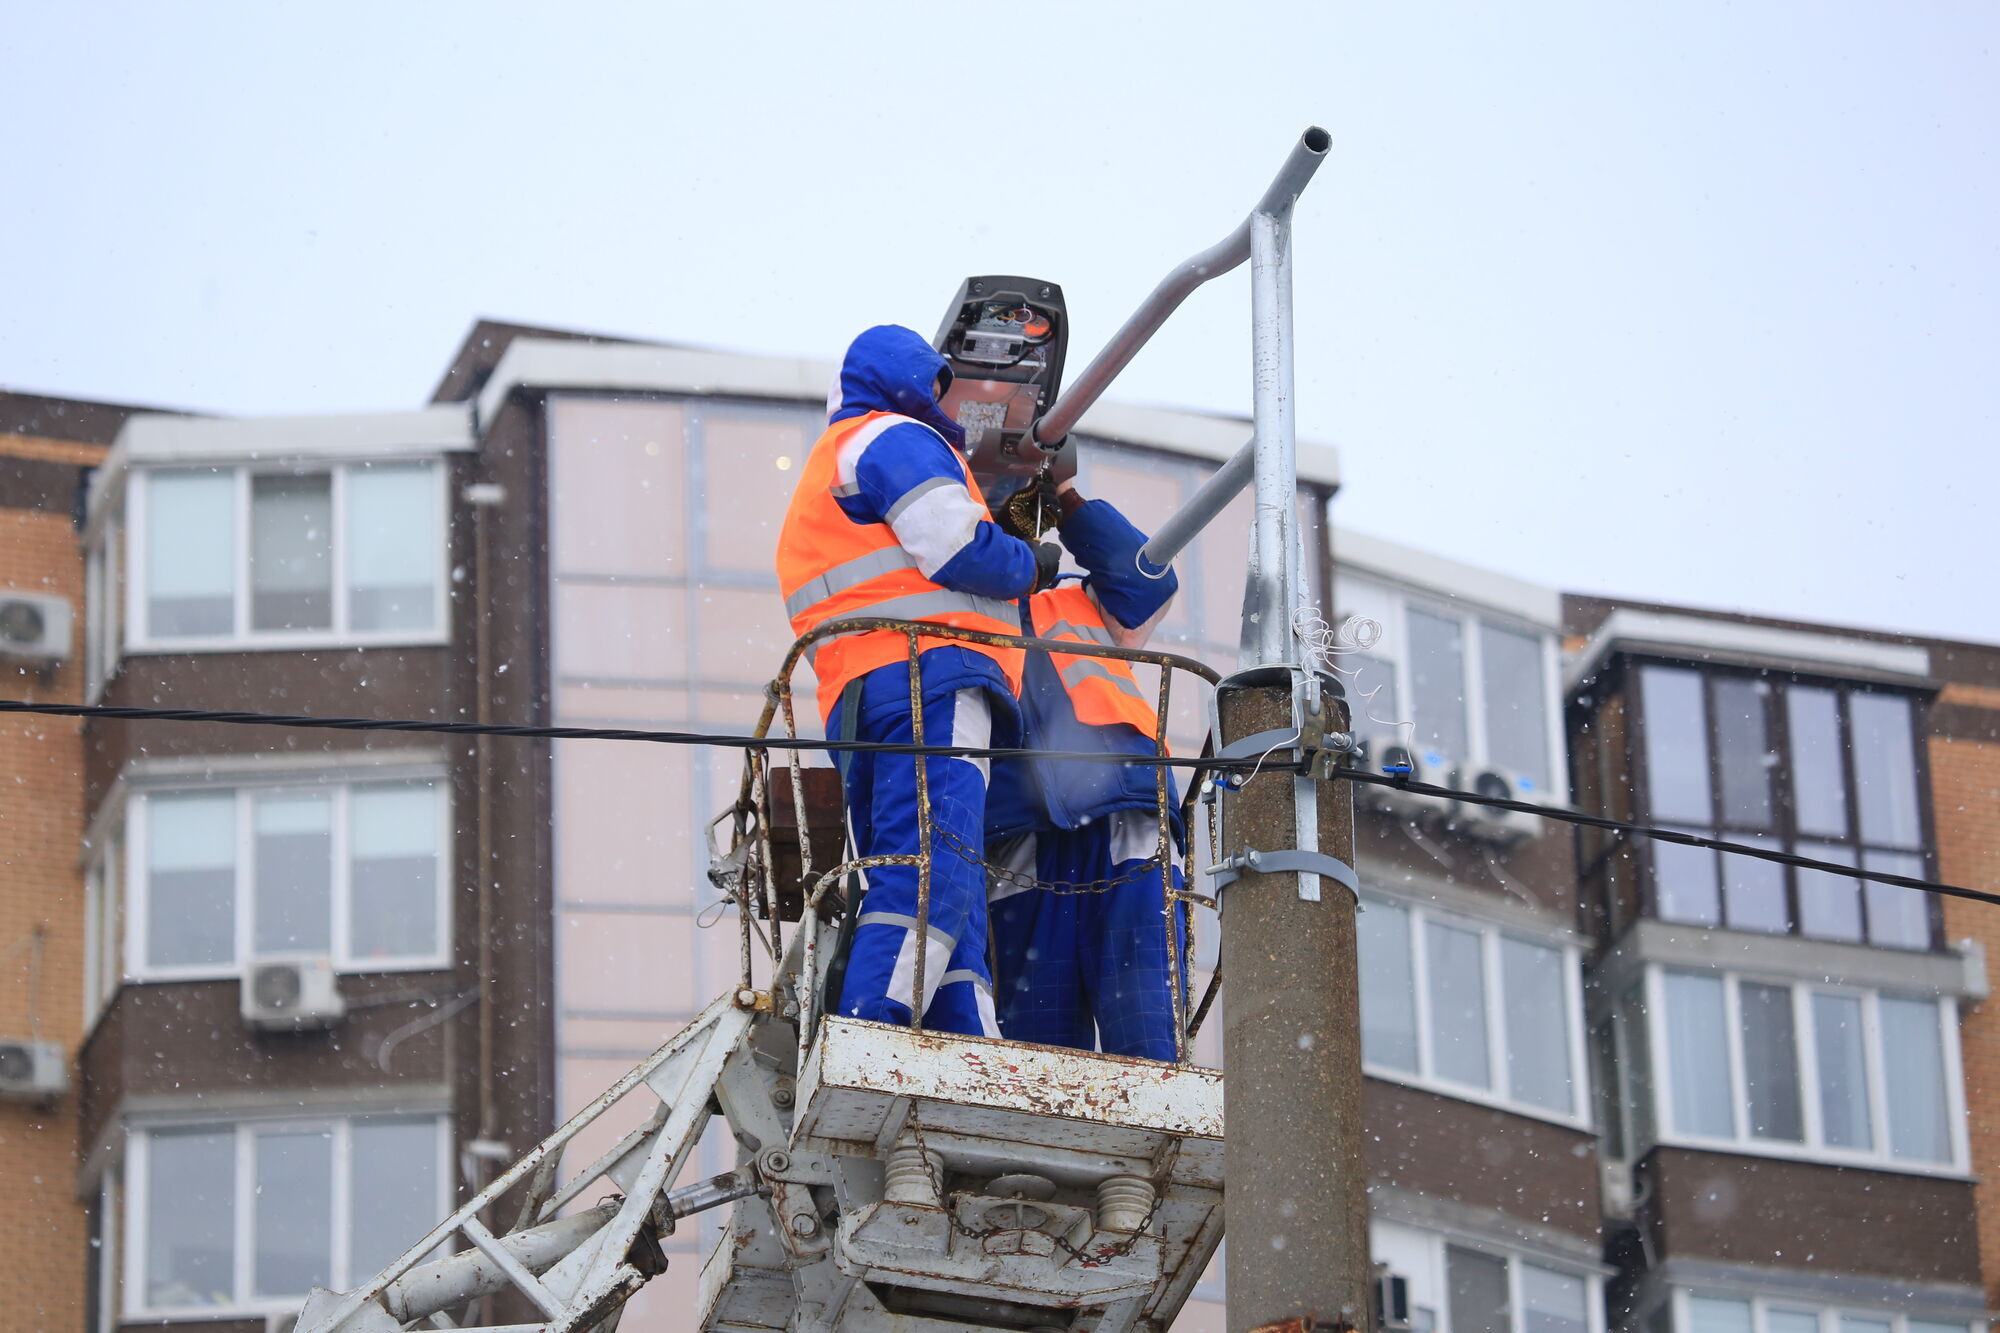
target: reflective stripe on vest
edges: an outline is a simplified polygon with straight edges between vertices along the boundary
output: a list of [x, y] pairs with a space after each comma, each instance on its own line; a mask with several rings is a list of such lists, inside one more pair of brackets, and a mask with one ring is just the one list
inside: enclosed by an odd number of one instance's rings
[[[1158, 716], [1125, 660], [1082, 656], [1051, 651], [1050, 658], [1067, 691], [1079, 721], [1092, 725], [1128, 724], [1150, 739], [1154, 735]], [[1036, 637], [1117, 646], [1091, 595], [1079, 585], [1070, 584], [1034, 595], [1029, 604]]]
[[[833, 620], [865, 617], [903, 619], [1007, 635], [1019, 635], [1018, 612], [1013, 603], [980, 598], [947, 589], [924, 576], [915, 558], [902, 548], [888, 522], [856, 523], [838, 504], [858, 488], [840, 485], [840, 453], [902, 423], [921, 424], [896, 414], [875, 412], [833, 424], [818, 438], [808, 455], [779, 535], [776, 564], [786, 612], [800, 637]], [[808, 660], [818, 676], [821, 714], [828, 719], [846, 684], [870, 671], [906, 660], [909, 639], [899, 631], [867, 630], [822, 639], [808, 651]], [[1017, 649], [920, 637], [920, 652], [955, 644], [994, 661], [1011, 687], [1018, 692], [1023, 654]], [[951, 480], [921, 483], [897, 501], [898, 513], [920, 496]], [[963, 483], [976, 503], [984, 504], [976, 483], [961, 457]]]

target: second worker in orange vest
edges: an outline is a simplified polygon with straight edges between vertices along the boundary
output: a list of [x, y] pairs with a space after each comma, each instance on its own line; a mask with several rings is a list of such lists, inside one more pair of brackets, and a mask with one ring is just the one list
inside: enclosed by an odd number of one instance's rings
[[[937, 405], [951, 374], [942, 356], [908, 328], [880, 325], [861, 334], [848, 349], [829, 407], [829, 425], [808, 456], [783, 524], [776, 555], [779, 581], [796, 635], [845, 617], [888, 617], [1012, 635], [1020, 632], [1015, 600], [1054, 579], [1060, 552], [1010, 537], [992, 521], [962, 454], [963, 432]], [[998, 1035], [988, 966], [983, 851], [988, 763], [982, 759], [924, 759], [932, 843], [922, 1001], [915, 996], [919, 895], [918, 868], [898, 865], [869, 869], [837, 1008], [845, 1016], [906, 1024], [920, 1008], [929, 1028], [972, 1035]], [[982, 748], [1017, 736], [1022, 653], [1016, 649], [926, 638], [919, 660], [925, 744]], [[906, 635], [880, 629], [822, 639], [809, 651], [828, 737], [907, 743], [914, 738]], [[841, 761], [851, 827], [858, 855], [917, 854], [921, 846], [914, 757], [857, 751]]]

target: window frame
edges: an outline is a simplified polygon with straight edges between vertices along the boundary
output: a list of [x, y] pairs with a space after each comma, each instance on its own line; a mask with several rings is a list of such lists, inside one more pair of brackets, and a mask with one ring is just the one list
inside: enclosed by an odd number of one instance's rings
[[[450, 606], [451, 503], [448, 461], [437, 455], [389, 455], [354, 459], [257, 462], [178, 460], [134, 467], [126, 481], [123, 521], [124, 545], [123, 624], [117, 656], [289, 650], [331, 647], [444, 646], [451, 639]], [[350, 610], [349, 561], [347, 533], [349, 473], [375, 466], [422, 466], [432, 487], [439, 539], [433, 567], [432, 623], [430, 628], [358, 631], [347, 628]], [[231, 573], [232, 629], [224, 635], [156, 637], [148, 631], [150, 574], [147, 564], [147, 541], [153, 477], [160, 472], [203, 471], [231, 476], [234, 525]], [[251, 555], [253, 479], [260, 476], [304, 477], [324, 474], [330, 477], [329, 559], [332, 584], [331, 624], [327, 629], [261, 631], [251, 628], [253, 591]]]
[[[1451, 1333], [1449, 1305], [1450, 1281], [1448, 1251], [1452, 1248], [1468, 1250], [1505, 1263], [1511, 1333], [1522, 1333], [1525, 1311], [1522, 1304], [1522, 1266], [1531, 1266], [1583, 1281], [1589, 1333], [1606, 1333], [1605, 1271], [1574, 1259], [1561, 1259], [1524, 1251], [1500, 1243], [1456, 1233], [1447, 1233], [1392, 1218], [1371, 1219], [1369, 1240], [1371, 1262], [1385, 1262], [1392, 1272], [1432, 1289], [1436, 1318], [1435, 1333]], [[1423, 1248], [1427, 1273], [1402, 1273], [1391, 1261], [1377, 1259], [1385, 1239], [1397, 1242], [1396, 1249]], [[1399, 1235], [1384, 1237], [1384, 1228], [1390, 1228]], [[1418, 1292], [1412, 1290], [1412, 1304], [1418, 1303]]]
[[[1936, 840], [1926, 748], [1926, 700], [1920, 692], [1866, 681], [1716, 662], [1692, 662], [1663, 656], [1634, 654], [1626, 670], [1628, 772], [1634, 776], [1635, 807], [1642, 822], [1685, 828], [1726, 840], [1770, 839], [1780, 850], [1802, 855], [1800, 844], [1831, 844], [1852, 852], [1859, 867], [1869, 851], [1919, 856], [1925, 878], [1936, 877]], [[1882, 694], [1906, 700], [1910, 710], [1912, 768], [1919, 828], [1916, 848], [1867, 842], [1861, 831], [1861, 803], [1853, 752], [1852, 695]], [[1700, 680], [1710, 820], [1700, 827], [1654, 815], [1653, 781], [1647, 754], [1650, 724], [1645, 676], [1650, 667], [1692, 673]], [[1715, 681], [1725, 677], [1765, 683], [1765, 742], [1778, 761], [1770, 766], [1771, 824], [1761, 830], [1728, 821], [1723, 810], [1722, 768], [1717, 742]], [[1831, 691], [1836, 698], [1842, 766], [1841, 785], [1848, 831], [1842, 837], [1800, 832], [1797, 819], [1798, 795], [1792, 776], [1792, 731], [1787, 692], [1793, 688]], [[1738, 930], [1747, 933], [1921, 953], [1947, 948], [1940, 902], [1928, 901], [1929, 942], [1920, 948], [1872, 940], [1864, 881], [1857, 881], [1862, 930], [1859, 940], [1803, 932], [1798, 867], [1781, 866], [1787, 927], [1782, 933], [1729, 925], [1727, 887], [1720, 862], [1717, 868], [1718, 921], [1712, 925], [1662, 916], [1655, 858], [1650, 853], [1639, 858], [1643, 916], [1692, 928]]]
[[1963, 1320], [1918, 1318], [1914, 1320], [1897, 1308], [1871, 1309], [1842, 1305], [1831, 1305], [1809, 1299], [1677, 1286], [1671, 1289], [1668, 1300], [1676, 1333], [1692, 1333], [1690, 1302], [1696, 1298], [1741, 1302], [1749, 1305], [1751, 1312], [1751, 1333], [1769, 1333], [1768, 1315], [1774, 1310], [1792, 1313], [1810, 1313], [1817, 1319], [1819, 1333], [1841, 1333], [1842, 1320], [1848, 1317], [1890, 1323], [1892, 1333], [1908, 1333], [1912, 1322], [1920, 1324], [1957, 1324], [1969, 1333], [1983, 1333], [1986, 1322], [1983, 1318], [1969, 1317]]
[[[1703, 972], [1652, 963], [1645, 970], [1642, 1016], [1654, 1065], [1648, 1072], [1652, 1097], [1650, 1142], [1627, 1142], [1634, 1161], [1653, 1145], [1804, 1161], [1908, 1174], [1967, 1180], [1971, 1169], [1957, 998], [1886, 991], [1888, 998], [1917, 1000], [1935, 1005], [1939, 1023], [1950, 1160], [1940, 1163], [1892, 1156], [1878, 1004], [1886, 993], [1876, 988], [1734, 971]], [[1716, 979], [1723, 984], [1725, 1037], [1730, 1078], [1732, 1136], [1724, 1138], [1681, 1131], [1673, 1111], [1673, 1074], [1664, 981], [1668, 972]], [[1803, 1142], [1753, 1137], [1748, 1131], [1749, 1108], [1743, 1049], [1741, 985], [1747, 983], [1786, 989], [1791, 995]], [[1820, 993], [1861, 1000], [1867, 1101], [1873, 1145], [1864, 1151], [1825, 1145], [1813, 996]]]
[[[1414, 1073], [1368, 1060], [1364, 1051], [1364, 1075], [1588, 1132], [1594, 1130], [1593, 1089], [1585, 1035], [1581, 946], [1572, 939], [1551, 936], [1371, 891], [1360, 896], [1363, 911], [1371, 901], [1409, 913], [1413, 1015], [1417, 1031], [1418, 1070]], [[1562, 959], [1564, 1008], [1570, 1066], [1571, 1108], [1569, 1114], [1515, 1098], [1507, 1091], [1506, 996], [1501, 958], [1502, 941], [1507, 938], [1557, 952]], [[1432, 1025], [1427, 924], [1434, 923], [1479, 935], [1487, 1053], [1493, 1088], [1458, 1082], [1437, 1074]]]
[[[438, 1108], [411, 1111], [387, 1108], [311, 1114], [248, 1115], [232, 1118], [162, 1116], [128, 1128], [122, 1175], [123, 1214], [115, 1230], [121, 1255], [118, 1269], [122, 1286], [116, 1322], [219, 1319], [295, 1313], [304, 1294], [257, 1298], [251, 1285], [255, 1255], [256, 1139], [258, 1132], [329, 1132], [331, 1136], [330, 1224], [331, 1274], [335, 1290], [343, 1290], [369, 1275], [347, 1272], [351, 1258], [352, 1131], [357, 1122], [395, 1119], [433, 1122], [436, 1143], [437, 1193], [433, 1215], [443, 1217], [453, 1208], [452, 1116]], [[147, 1258], [146, 1212], [149, 1203], [152, 1139], [158, 1132], [191, 1129], [234, 1133], [234, 1187], [231, 1201], [232, 1251], [232, 1299], [228, 1304], [155, 1306], [146, 1302]]]
[[[1522, 796], [1548, 804], [1567, 805], [1570, 801], [1569, 759], [1561, 682], [1561, 646], [1555, 630], [1512, 613], [1451, 598], [1447, 593], [1422, 591], [1340, 567], [1335, 574], [1336, 622], [1357, 614], [1380, 620], [1383, 630], [1380, 643], [1366, 652], [1371, 661], [1390, 670], [1401, 717], [1396, 721], [1394, 743], [1408, 743], [1413, 751], [1419, 750], [1409, 649], [1408, 613], [1413, 609], [1458, 624], [1461, 641], [1461, 693], [1470, 755], [1439, 755], [1443, 767], [1495, 768], [1515, 778], [1522, 776], [1492, 760], [1485, 692], [1484, 625], [1534, 638], [1541, 646], [1545, 760], [1548, 766], [1547, 788]], [[1362, 586], [1361, 606], [1348, 605], [1356, 585]], [[1387, 611], [1386, 617], [1373, 615], [1373, 608]]]
[[[108, 841], [122, 858], [122, 984], [240, 978], [254, 961], [316, 955], [306, 950], [260, 954], [254, 950], [254, 801], [257, 794], [284, 791], [325, 791], [331, 796], [330, 865], [331, 947], [325, 952], [338, 976], [446, 970], [453, 966], [452, 932], [455, 871], [453, 804], [450, 778], [442, 766], [399, 767], [378, 773], [363, 768], [311, 773], [234, 774], [209, 783], [146, 783], [126, 796], [120, 828]], [[430, 784], [436, 805], [438, 870], [435, 908], [436, 948], [430, 953], [389, 959], [356, 957], [351, 951], [351, 800], [356, 789], [419, 785]], [[151, 896], [147, 882], [148, 816], [152, 797], [229, 793], [235, 801], [233, 861], [233, 949], [230, 963], [152, 965], [145, 955]]]

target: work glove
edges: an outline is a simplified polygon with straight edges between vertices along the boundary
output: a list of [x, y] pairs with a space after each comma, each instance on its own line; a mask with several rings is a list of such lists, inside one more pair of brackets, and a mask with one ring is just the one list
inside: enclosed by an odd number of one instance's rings
[[1036, 565], [1036, 579], [1030, 593], [1043, 591], [1054, 586], [1059, 575], [1063, 552], [1056, 542], [1036, 542], [1034, 546]]

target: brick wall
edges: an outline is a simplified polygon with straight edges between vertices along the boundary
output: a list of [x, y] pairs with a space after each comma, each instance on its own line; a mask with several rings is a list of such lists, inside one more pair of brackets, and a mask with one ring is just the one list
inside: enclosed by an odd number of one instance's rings
[[[0, 1037], [27, 1037], [38, 1017], [42, 1039], [60, 1042], [72, 1061], [71, 1091], [49, 1108], [0, 1101], [0, 1281], [0, 1305], [11, 1328], [80, 1329], [83, 1321], [86, 1250], [85, 1212], [75, 1195], [78, 1116], [73, 1059], [81, 1035], [84, 931], [83, 888], [77, 860], [81, 836], [82, 752], [78, 722], [66, 719], [0, 716]], [[79, 543], [67, 510], [0, 506], [0, 586], [60, 594], [81, 611], [83, 574]], [[45, 680], [34, 668], [0, 663], [0, 698], [80, 702], [82, 629], [78, 615], [71, 657]], [[0, 435], [0, 471], [25, 475], [30, 461], [39, 466], [95, 461], [102, 449]]]
[[[1928, 748], [1940, 877], [1947, 883], [2000, 893], [2000, 690], [1953, 684], [1942, 691], [1936, 717], [1949, 708], [1954, 720], [1950, 734], [1933, 735]], [[1985, 1275], [1989, 1308], [2000, 1308], [2000, 995], [1965, 1011], [1962, 1039], [1973, 1171], [1979, 1182], [1976, 1193], [1982, 1271]], [[1947, 937], [1954, 941], [1971, 937], [1984, 945], [1991, 969], [2000, 963], [2000, 908], [1953, 898], [1943, 900]]]

